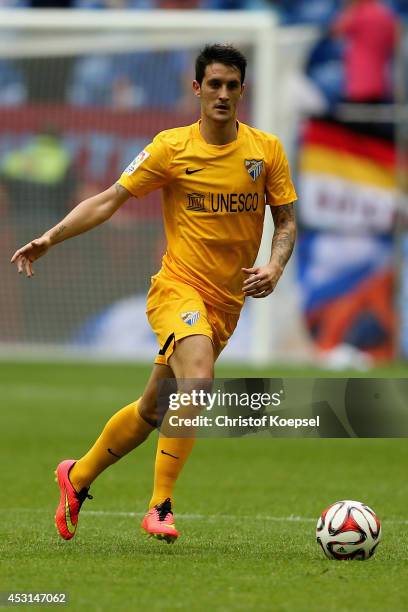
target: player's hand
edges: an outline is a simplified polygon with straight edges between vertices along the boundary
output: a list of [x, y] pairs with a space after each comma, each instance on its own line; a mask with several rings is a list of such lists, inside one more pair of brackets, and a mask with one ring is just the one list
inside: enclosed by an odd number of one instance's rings
[[17, 269], [20, 274], [24, 272], [30, 279], [34, 274], [32, 267], [32, 263], [46, 253], [49, 249], [51, 245], [50, 239], [45, 237], [41, 237], [34, 240], [17, 250], [11, 259], [11, 263], [15, 263], [17, 265]]
[[280, 267], [273, 265], [264, 266], [249, 268], [242, 268], [242, 271], [249, 277], [244, 281], [242, 289], [245, 297], [263, 298], [266, 297], [272, 293], [282, 273], [282, 269]]

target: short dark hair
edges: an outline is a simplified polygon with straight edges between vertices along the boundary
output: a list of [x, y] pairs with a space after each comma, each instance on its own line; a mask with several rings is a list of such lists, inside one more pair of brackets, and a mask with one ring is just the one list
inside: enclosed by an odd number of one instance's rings
[[195, 68], [195, 80], [201, 85], [204, 77], [206, 66], [214, 63], [218, 63], [233, 67], [239, 70], [241, 78], [241, 85], [244, 82], [247, 63], [245, 56], [237, 49], [231, 45], [223, 44], [214, 44], [212, 45], [206, 45], [202, 50], [196, 59]]

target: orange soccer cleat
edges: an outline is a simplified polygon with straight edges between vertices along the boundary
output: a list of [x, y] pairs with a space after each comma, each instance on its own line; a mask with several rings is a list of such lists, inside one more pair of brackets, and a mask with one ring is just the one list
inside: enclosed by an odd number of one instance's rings
[[70, 540], [75, 534], [77, 528], [79, 511], [83, 503], [86, 498], [92, 499], [92, 496], [87, 493], [89, 489], [83, 488], [78, 494], [69, 480], [69, 472], [76, 462], [76, 460], [63, 460], [57, 467], [55, 472], [57, 481], [60, 488], [60, 501], [55, 514], [55, 523], [58, 531], [61, 537], [66, 540]]
[[168, 543], [174, 543], [180, 534], [175, 528], [173, 514], [171, 507], [171, 501], [169, 497], [166, 500], [150, 509], [144, 517], [142, 521], [141, 527], [148, 535], [157, 539], [166, 541]]

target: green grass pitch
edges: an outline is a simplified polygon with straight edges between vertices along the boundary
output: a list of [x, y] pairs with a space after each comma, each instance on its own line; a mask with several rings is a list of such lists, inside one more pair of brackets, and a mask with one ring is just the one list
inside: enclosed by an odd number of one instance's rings
[[[138, 527], [151, 492], [155, 437], [106, 472], [92, 485], [93, 500], [85, 503], [76, 537], [70, 543], [58, 539], [52, 519], [59, 494], [52, 473], [60, 459], [82, 455], [112, 412], [139, 396], [150, 368], [127, 365], [0, 363], [1, 443], [1, 591], [68, 592], [70, 610], [250, 611], [402, 611], [408, 609], [407, 575], [408, 571], [408, 445], [405, 439], [356, 440], [243, 438], [199, 440], [176, 489], [176, 520], [183, 537], [173, 546], [146, 539]], [[318, 515], [330, 503], [343, 498], [359, 499], [374, 507], [383, 523], [383, 539], [373, 559], [366, 562], [339, 562], [326, 560], [315, 542], [315, 526]], [[283, 376], [291, 372], [275, 370], [261, 372], [223, 367], [217, 376]], [[379, 376], [406, 376], [406, 369], [399, 367], [374, 373]], [[294, 375], [305, 376], [316, 371], [294, 371]]]

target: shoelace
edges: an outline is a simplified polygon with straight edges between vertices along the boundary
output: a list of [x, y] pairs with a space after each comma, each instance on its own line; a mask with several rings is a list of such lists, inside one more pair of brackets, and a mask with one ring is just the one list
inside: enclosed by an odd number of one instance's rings
[[168, 497], [165, 501], [158, 505], [156, 507], [159, 517], [159, 521], [164, 521], [166, 517], [169, 513], [172, 514], [171, 501]]
[[78, 493], [76, 493], [77, 498], [79, 501], [81, 507], [86, 498], [87, 499], [93, 499], [93, 496], [88, 493], [89, 489], [85, 488], [84, 488]]

